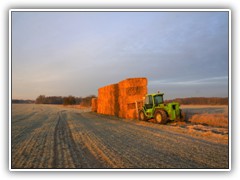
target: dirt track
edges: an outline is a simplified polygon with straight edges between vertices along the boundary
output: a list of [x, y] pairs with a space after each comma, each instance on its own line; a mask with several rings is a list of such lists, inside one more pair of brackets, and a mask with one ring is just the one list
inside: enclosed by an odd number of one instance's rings
[[228, 168], [228, 145], [223, 143], [217, 143], [194, 136], [176, 131], [176, 127], [165, 125], [161, 125], [133, 120], [124, 120], [113, 117], [104, 116], [89, 112], [83, 112], [82, 110], [62, 108], [56, 106], [38, 105], [13, 105], [12, 114], [12, 168], [195, 168]]

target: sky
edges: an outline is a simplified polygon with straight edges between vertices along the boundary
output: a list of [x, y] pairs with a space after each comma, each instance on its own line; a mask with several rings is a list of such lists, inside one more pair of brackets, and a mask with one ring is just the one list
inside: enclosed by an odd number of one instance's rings
[[228, 12], [18, 12], [14, 11], [12, 15], [11, 43], [12, 63], [12, 99], [36, 99], [38, 95], [55, 96], [66, 96], [71, 95], [84, 97], [92, 94], [97, 95], [98, 88], [132, 77], [146, 77], [148, 81], [148, 93], [164, 92], [166, 99], [186, 97], [228, 97], [228, 19]]

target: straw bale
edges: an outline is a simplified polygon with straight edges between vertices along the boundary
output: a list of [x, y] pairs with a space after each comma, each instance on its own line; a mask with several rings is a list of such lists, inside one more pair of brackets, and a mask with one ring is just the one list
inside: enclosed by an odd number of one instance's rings
[[101, 88], [98, 89], [98, 103], [97, 112], [101, 114], [116, 115], [118, 115], [118, 86], [117, 84], [113, 84], [111, 85], [105, 86]]
[[91, 107], [93, 112], [97, 112], [97, 98], [92, 98], [91, 103]]

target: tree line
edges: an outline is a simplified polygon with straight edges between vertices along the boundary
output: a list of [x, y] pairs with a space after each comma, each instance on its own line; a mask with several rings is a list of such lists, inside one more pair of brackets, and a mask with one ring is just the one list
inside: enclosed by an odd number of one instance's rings
[[91, 106], [91, 99], [96, 97], [95, 95], [91, 95], [83, 98], [84, 97], [79, 97], [71, 96], [71, 95], [66, 97], [58, 96], [50, 96], [40, 95], [36, 98], [35, 103], [38, 104], [56, 104], [71, 105], [80, 104], [84, 106]]
[[21, 104], [31, 104], [35, 102], [34, 100], [28, 100], [16, 99], [12, 99], [12, 103]]
[[219, 97], [208, 97], [210, 98], [206, 97], [191, 97], [187, 98], [178, 98], [170, 100], [166, 100], [165, 102], [167, 103], [172, 102], [179, 102], [181, 104], [190, 104], [207, 105], [228, 105], [229, 99], [228, 101], [228, 97], [221, 98]]
[[[12, 99], [12, 103], [27, 103], [46, 104], [58, 104], [69, 105], [80, 104], [84, 106], [91, 106], [91, 99], [96, 97], [95, 95], [91, 95], [86, 97], [81, 97], [69, 96], [65, 97], [61, 96], [49, 96], [41, 95], [37, 97], [35, 101], [33, 100], [24, 100]], [[229, 103], [228, 97], [223, 98], [217, 97], [208, 97], [210, 98], [204, 97], [190, 97], [188, 98], [177, 98], [170, 100], [165, 100], [166, 103], [173, 102], [178, 102], [181, 104], [189, 104], [208, 105], [228, 105], [228, 101]]]

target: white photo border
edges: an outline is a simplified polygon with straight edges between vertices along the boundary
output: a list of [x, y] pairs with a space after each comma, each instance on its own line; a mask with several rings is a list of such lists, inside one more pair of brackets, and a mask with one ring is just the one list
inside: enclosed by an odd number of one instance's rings
[[[232, 59], [231, 52], [231, 10], [229, 9], [146, 9], [140, 8], [142, 9], [10, 9], [9, 12], [9, 70], [9, 92], [9, 107], [9, 170], [12, 171], [53, 171], [57, 172], [68, 171], [123, 171], [127, 172], [128, 171], [231, 171], [231, 159], [232, 151], [231, 144], [232, 146], [231, 137], [231, 133], [232, 135], [231, 128], [232, 130], [231, 123], [231, 95], [231, 63]], [[129, 169], [125, 168], [119, 169], [112, 168], [106, 169], [15, 169], [11, 167], [11, 131], [12, 109], [12, 12], [228, 12], [228, 104], [228, 119], [229, 126], [228, 143], [229, 161], [229, 165], [228, 169], [146, 169], [144, 168], [140, 169]]]

